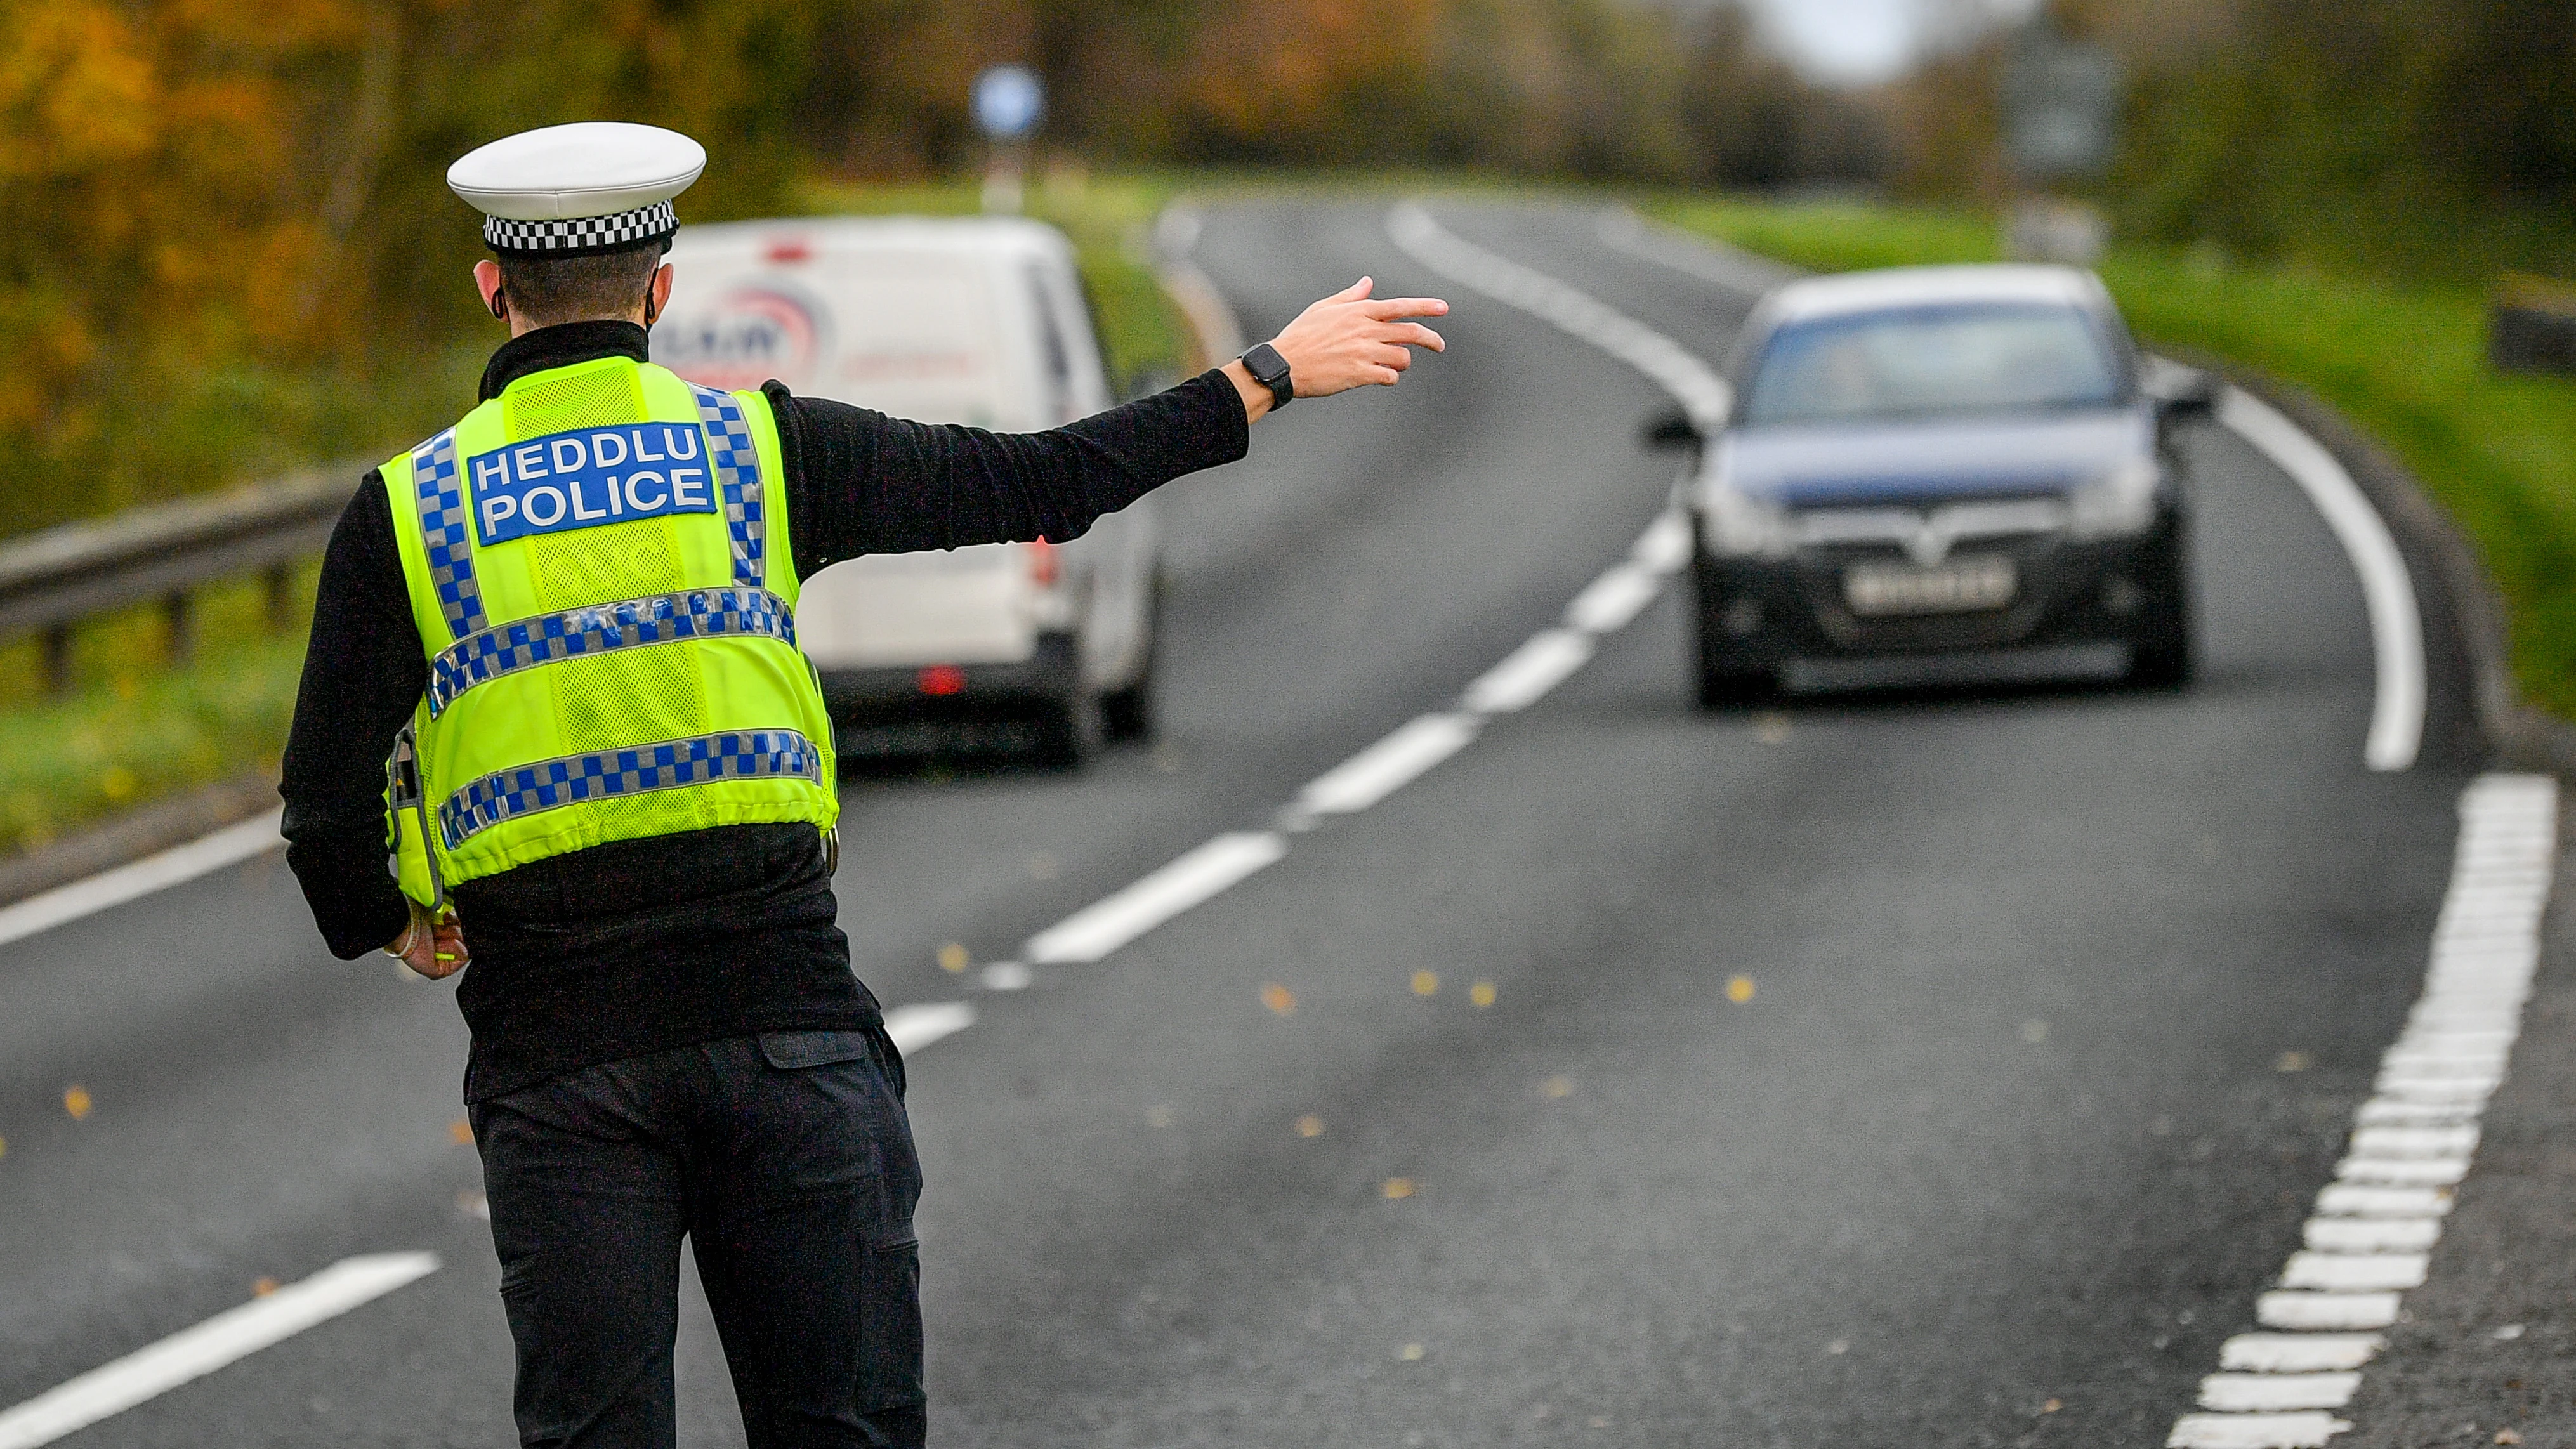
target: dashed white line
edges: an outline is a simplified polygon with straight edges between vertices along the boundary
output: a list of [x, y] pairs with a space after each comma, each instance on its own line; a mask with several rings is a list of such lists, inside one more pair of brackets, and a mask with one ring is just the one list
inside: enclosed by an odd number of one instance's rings
[[0, 944], [10, 943], [245, 861], [284, 845], [279, 833], [282, 810], [274, 811], [215, 831], [196, 840], [18, 902], [0, 910]]
[[2221, 1370], [2236, 1372], [2306, 1373], [2333, 1370], [2352, 1370], [2364, 1366], [2386, 1343], [2379, 1334], [2327, 1333], [2295, 1334], [2253, 1333], [2234, 1336], [2221, 1347]]
[[1476, 715], [1461, 713], [1435, 713], [1415, 718], [1305, 786], [1297, 796], [1296, 809], [1311, 815], [1350, 814], [1369, 808], [1471, 743], [1479, 729]]
[[1025, 949], [1026, 958], [1035, 965], [1096, 962], [1146, 932], [1218, 894], [1286, 855], [1286, 837], [1271, 831], [1224, 833], [1118, 892], [1079, 911], [1029, 940]]
[[965, 1002], [910, 1004], [885, 1012], [885, 1029], [899, 1051], [909, 1054], [972, 1025], [976, 1018], [973, 1007]]
[[2364, 1364], [2384, 1346], [2376, 1335], [2352, 1332], [2389, 1327], [2398, 1317], [2402, 1292], [2422, 1285], [2452, 1199], [2448, 1189], [2465, 1177], [2479, 1139], [2478, 1113], [2501, 1081], [2538, 958], [2538, 928], [2554, 870], [2556, 783], [2542, 776], [2488, 775], [2464, 791], [2453, 875], [2435, 931], [2424, 991], [2399, 1039], [2385, 1054], [2374, 1097], [2359, 1109], [2349, 1149], [2303, 1230], [2305, 1246], [2290, 1256], [2277, 1288], [2257, 1298], [2256, 1321], [2278, 1333], [2239, 1335], [2222, 1349], [2221, 1372], [2203, 1381], [2200, 1412], [2181, 1416], [2167, 1441], [2171, 1449], [2298, 1449], [2322, 1444], [2353, 1426], [2326, 1413], [2351, 1399]]
[[1601, 574], [1567, 606], [1566, 619], [1573, 628], [1594, 634], [1614, 632], [1626, 626], [1655, 598], [1662, 581], [1655, 573], [1634, 564], [1619, 565]]
[[1532, 705], [1588, 662], [1596, 648], [1591, 635], [1575, 629], [1551, 629], [1540, 632], [1466, 688], [1461, 701], [1470, 710], [1485, 714], [1517, 712]]
[[428, 1252], [400, 1252], [349, 1258], [307, 1278], [225, 1312], [72, 1380], [0, 1414], [0, 1449], [34, 1449], [132, 1407], [362, 1305], [439, 1269], [439, 1257]]

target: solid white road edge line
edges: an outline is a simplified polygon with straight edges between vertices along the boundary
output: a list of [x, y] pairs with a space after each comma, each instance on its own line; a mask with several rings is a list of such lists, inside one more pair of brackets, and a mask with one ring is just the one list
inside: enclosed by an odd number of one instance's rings
[[[2305, 1449], [2353, 1427], [2323, 1411], [2341, 1407], [2358, 1387], [2361, 1368], [2384, 1344], [2375, 1333], [2397, 1321], [2402, 1291], [2422, 1285], [2450, 1203], [2449, 1185], [2464, 1177], [2479, 1136], [2478, 1115], [2503, 1072], [2539, 957], [2538, 931], [2553, 873], [2557, 818], [2556, 784], [2546, 776], [2488, 774], [2462, 793], [2454, 868], [2433, 935], [2425, 988], [2398, 1040], [2387, 1049], [2375, 1096], [2358, 1109], [2350, 1149], [2303, 1231], [2307, 1246], [2290, 1255], [2277, 1289], [2258, 1295], [2256, 1320], [2276, 1332], [2239, 1335], [2222, 1347], [2221, 1373], [2203, 1379], [2200, 1411], [2177, 1419], [2168, 1449]], [[2452, 1072], [2451, 1062], [2470, 1062], [2469, 1089], [2443, 1097], [2438, 1125], [2381, 1126], [2392, 1106], [2417, 1106], [2428, 1079], [2412, 1073], [2426, 1062]], [[2408, 1185], [2362, 1187], [2355, 1179]]]
[[1197, 334], [1209, 366], [1220, 366], [1238, 356], [1247, 346], [1237, 317], [1220, 290], [1191, 257], [1205, 221], [1196, 211], [1186, 207], [1172, 207], [1164, 211], [1155, 225], [1155, 242], [1160, 262], [1159, 277]]
[[2412, 765], [2420, 748], [2427, 694], [2423, 640], [2418, 603], [2407, 568], [2385, 523], [2334, 455], [2275, 409], [2239, 389], [2228, 388], [2219, 407], [2219, 420], [2253, 445], [2302, 488], [2345, 550], [2361, 580], [2377, 665], [2374, 706], [2364, 754], [2365, 763], [2375, 771], [2401, 771]]
[[0, 1449], [34, 1449], [205, 1375], [437, 1271], [441, 1260], [429, 1252], [399, 1252], [347, 1258], [312, 1276], [227, 1311], [76, 1378], [0, 1414]]
[[[2278, 411], [2232, 387], [2223, 395], [2218, 420], [2247, 440], [2297, 483], [2334, 533], [2360, 579], [2374, 646], [2375, 670], [2374, 706], [2364, 754], [2366, 766], [2378, 772], [2403, 771], [2412, 765], [2420, 748], [2427, 702], [2423, 638], [2418, 603], [2409, 574], [2385, 522], [2333, 454]], [[1607, 210], [1596, 228], [1601, 239], [1613, 248], [1755, 297], [1804, 273], [1645, 220], [1625, 207]]]
[[0, 945], [14, 942], [257, 856], [284, 844], [279, 834], [282, 808], [224, 828], [185, 844], [0, 908]]

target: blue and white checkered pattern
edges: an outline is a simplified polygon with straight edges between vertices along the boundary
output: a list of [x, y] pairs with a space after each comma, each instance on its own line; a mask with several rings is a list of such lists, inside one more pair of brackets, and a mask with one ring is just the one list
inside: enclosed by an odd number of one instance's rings
[[440, 833], [448, 851], [456, 850], [475, 834], [511, 819], [571, 804], [626, 796], [732, 778], [800, 778], [820, 783], [821, 758], [810, 740], [794, 730], [721, 733], [619, 750], [564, 757], [485, 776], [457, 792], [440, 806]]
[[452, 638], [460, 638], [486, 627], [487, 622], [468, 540], [468, 512], [462, 488], [454, 431], [450, 428], [415, 448], [411, 456], [412, 482], [429, 570]]
[[737, 585], [756, 588], [765, 585], [765, 527], [763, 478], [756, 448], [740, 402], [727, 392], [691, 385], [710, 444], [709, 458], [723, 492], [725, 515], [729, 524]]
[[508, 674], [559, 660], [682, 640], [724, 637], [771, 637], [795, 644], [793, 615], [785, 601], [764, 589], [693, 589], [558, 612], [514, 621], [468, 636], [438, 654], [431, 660], [428, 699], [434, 717], [474, 686]]

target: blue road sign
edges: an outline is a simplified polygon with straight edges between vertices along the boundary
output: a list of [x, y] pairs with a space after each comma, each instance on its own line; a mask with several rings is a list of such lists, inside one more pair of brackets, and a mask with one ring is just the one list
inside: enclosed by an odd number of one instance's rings
[[972, 109], [977, 125], [989, 138], [999, 141], [1014, 141], [1024, 138], [1034, 129], [1044, 112], [1043, 88], [1038, 78], [1028, 69], [1015, 65], [996, 65], [981, 72], [973, 84]]

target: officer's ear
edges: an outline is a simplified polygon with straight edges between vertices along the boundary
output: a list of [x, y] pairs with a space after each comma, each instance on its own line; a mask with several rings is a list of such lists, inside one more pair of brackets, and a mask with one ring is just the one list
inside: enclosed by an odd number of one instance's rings
[[656, 321], [666, 306], [673, 282], [673, 266], [664, 262], [656, 270], [648, 290], [647, 303], [645, 311], [645, 323], [649, 327]]
[[507, 320], [507, 303], [503, 288], [500, 269], [495, 261], [486, 259], [476, 262], [473, 271], [475, 282], [485, 308], [497, 320]]

